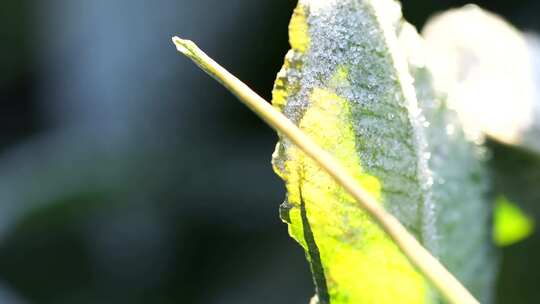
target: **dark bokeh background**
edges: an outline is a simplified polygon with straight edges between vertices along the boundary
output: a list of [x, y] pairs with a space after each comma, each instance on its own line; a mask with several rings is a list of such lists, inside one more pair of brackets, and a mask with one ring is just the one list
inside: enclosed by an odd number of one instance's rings
[[[287, 49], [287, 24], [296, 1], [254, 0], [209, 1], [157, 0], [52, 0], [48, 1], [2, 0], [0, 20], [0, 303], [306, 303], [313, 292], [308, 268], [301, 249], [289, 237], [276, 212], [285, 194], [281, 182], [272, 172], [269, 160], [276, 140], [275, 134], [240, 104], [231, 95], [176, 52], [169, 39], [174, 33], [194, 40], [213, 57], [269, 100], [273, 81]], [[523, 243], [504, 249], [498, 292], [500, 303], [533, 303], [537, 297], [539, 240], [536, 236]], [[522, 29], [540, 31], [539, 1], [484, 1], [477, 3], [506, 17]], [[467, 3], [462, 1], [435, 1], [407, 0], [403, 3], [405, 16], [419, 28], [432, 13]], [[507, 154], [506, 148], [496, 147], [494, 156]]]

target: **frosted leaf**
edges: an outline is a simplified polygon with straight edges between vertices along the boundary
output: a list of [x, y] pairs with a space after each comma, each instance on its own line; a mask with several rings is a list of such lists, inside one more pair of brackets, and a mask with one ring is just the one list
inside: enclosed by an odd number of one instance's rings
[[[475, 146], [465, 140], [458, 119], [448, 111], [431, 87], [429, 72], [424, 68], [425, 50], [415, 30], [402, 20], [399, 4], [392, 0], [300, 0], [289, 26], [291, 49], [277, 78], [273, 92], [273, 104], [322, 147], [340, 161], [353, 177], [395, 216], [434, 254], [457, 271], [476, 295], [488, 300], [493, 270], [488, 262], [487, 208], [484, 196], [488, 186], [485, 182], [484, 165], [478, 159]], [[319, 303], [436, 303], [443, 301], [402, 254], [397, 247], [341, 187], [316, 164], [285, 138], [281, 138], [273, 157], [274, 170], [285, 181], [287, 196], [280, 209], [280, 215], [288, 225], [290, 234], [305, 250], [312, 271]], [[454, 255], [450, 253], [451, 246], [461, 246]], [[481, 274], [472, 275], [480, 266], [485, 267]]]
[[483, 303], [491, 303], [495, 271], [495, 264], [491, 242], [491, 232], [489, 220], [490, 210], [488, 193], [490, 188], [485, 161], [478, 152], [482, 148], [467, 139], [462, 129], [460, 120], [455, 112], [447, 108], [443, 94], [438, 93], [433, 89], [431, 72], [427, 68], [424, 43], [412, 26], [404, 24], [400, 33], [400, 41], [407, 51], [411, 72], [414, 76], [418, 101], [426, 119], [430, 124], [425, 129], [430, 157], [428, 166], [435, 181], [431, 189], [434, 208], [432, 212], [435, 234], [427, 235], [433, 239], [425, 239], [424, 244], [432, 251], [436, 252], [443, 264]]

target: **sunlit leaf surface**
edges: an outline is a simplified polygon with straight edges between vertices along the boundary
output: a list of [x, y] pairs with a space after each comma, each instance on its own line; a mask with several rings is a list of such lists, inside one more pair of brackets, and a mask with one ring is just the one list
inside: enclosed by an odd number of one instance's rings
[[[424, 48], [416, 31], [402, 20], [400, 6], [392, 0], [366, 1], [353, 0], [327, 1], [301, 0], [294, 13], [290, 26], [291, 51], [287, 54], [284, 66], [278, 75], [273, 92], [273, 104], [344, 165], [363, 187], [369, 191], [429, 249], [437, 256], [482, 300], [488, 301], [493, 273], [489, 255], [488, 209], [485, 196], [487, 185], [482, 160], [482, 149], [466, 141], [457, 120], [431, 88], [431, 76], [413, 50]], [[281, 208], [281, 218], [289, 224], [289, 232], [302, 246], [310, 263], [320, 303], [437, 303], [441, 300], [425, 280], [410, 264], [395, 245], [382, 231], [330, 177], [285, 138], [281, 138], [273, 158], [274, 169], [286, 183], [287, 197]]]

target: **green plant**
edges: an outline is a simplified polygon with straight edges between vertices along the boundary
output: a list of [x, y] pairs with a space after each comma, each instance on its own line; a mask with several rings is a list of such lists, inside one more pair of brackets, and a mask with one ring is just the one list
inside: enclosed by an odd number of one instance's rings
[[391, 0], [349, 0], [329, 1], [301, 0], [291, 20], [290, 31], [291, 50], [277, 79], [273, 94], [273, 108], [241, 82], [209, 58], [190, 41], [174, 38], [177, 48], [225, 86], [277, 131], [281, 138], [273, 158], [274, 169], [285, 182], [288, 192], [286, 201], [281, 207], [281, 217], [289, 226], [289, 232], [304, 248], [311, 267], [317, 292], [314, 302], [325, 303], [434, 303], [446, 300], [453, 303], [478, 303], [459, 281], [483, 302], [490, 302], [496, 265], [490, 238], [489, 217], [489, 187], [485, 147], [468, 139], [456, 114], [448, 108], [445, 96], [432, 85], [433, 77], [441, 77], [440, 70], [433, 74], [423, 55], [427, 48], [415, 29], [402, 19], [399, 4]]

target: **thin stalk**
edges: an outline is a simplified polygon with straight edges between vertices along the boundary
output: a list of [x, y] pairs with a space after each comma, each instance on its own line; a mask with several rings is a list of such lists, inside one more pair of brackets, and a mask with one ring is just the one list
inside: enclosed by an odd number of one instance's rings
[[191, 41], [182, 39], [174, 36], [173, 42], [179, 51], [188, 57], [203, 70], [227, 88], [243, 103], [280, 134], [287, 137], [307, 155], [315, 161], [329, 174], [348, 192], [355, 198], [361, 208], [367, 212], [398, 246], [411, 263], [432, 283], [449, 302], [457, 304], [475, 304], [479, 303], [470, 293], [449, 271], [418, 242], [395, 217], [388, 213], [384, 209], [371, 194], [364, 189], [329, 153], [322, 149], [285, 116], [273, 107], [265, 100], [203, 52]]

